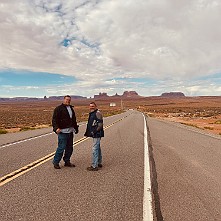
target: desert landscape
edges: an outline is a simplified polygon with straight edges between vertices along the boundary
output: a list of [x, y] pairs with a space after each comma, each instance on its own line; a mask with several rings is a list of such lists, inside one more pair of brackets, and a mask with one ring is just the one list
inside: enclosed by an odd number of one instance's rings
[[[107, 96], [100, 93], [100, 96], [96, 96], [95, 99], [72, 99], [78, 122], [86, 121], [88, 116], [88, 105], [91, 101], [95, 101], [105, 117], [120, 113], [129, 109], [134, 109], [146, 113], [151, 117], [173, 121], [190, 126], [199, 128], [210, 133], [221, 135], [221, 96], [200, 96], [202, 97], [168, 96], [140, 97], [138, 94], [130, 96]], [[55, 100], [45, 99], [43, 100], [33, 100], [11, 101], [0, 101], [0, 133], [6, 133], [52, 126], [51, 125], [51, 120], [54, 108], [62, 102], [61, 100]], [[110, 104], [114, 104], [114, 106], [110, 106]]]
[[[34, 129], [46, 127], [50, 127], [54, 108], [63, 102], [61, 101], [16, 101], [12, 102], [7, 101], [5, 102], [0, 102], [0, 133], [14, 132]], [[88, 117], [88, 110], [89, 112], [88, 104], [92, 101], [83, 99], [84, 100], [73, 100], [72, 103], [75, 107], [74, 107], [78, 123], [79, 122], [86, 121]], [[109, 108], [106, 102], [98, 102], [99, 106], [102, 111], [104, 116], [110, 116], [115, 114], [123, 112], [117, 107], [113, 107]]]
[[139, 105], [138, 109], [152, 117], [178, 122], [186, 125], [199, 128], [208, 132], [221, 135], [221, 96], [211, 96], [213, 97], [205, 96], [201, 97], [189, 97], [169, 98], [157, 97], [159, 98], [154, 97], [146, 99], [146, 101]]

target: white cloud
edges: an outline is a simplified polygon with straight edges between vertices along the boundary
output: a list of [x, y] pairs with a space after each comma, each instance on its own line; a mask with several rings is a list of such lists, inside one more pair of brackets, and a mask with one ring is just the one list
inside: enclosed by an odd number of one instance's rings
[[[221, 2], [213, 0], [188, 0], [184, 1], [170, 0], [126, 0], [99, 0], [75, 0], [19, 0], [2, 0], [0, 4], [0, 69], [5, 68], [24, 69], [28, 70], [73, 75], [82, 82], [79, 88], [84, 86], [111, 91], [114, 87], [112, 82], [107, 83], [108, 79], [119, 77], [149, 77], [160, 80], [170, 79], [175, 81], [184, 80], [193, 77], [208, 76], [221, 71], [220, 59], [221, 55], [221, 30], [218, 25], [221, 18]], [[66, 38], [70, 40], [69, 47], [61, 46], [61, 42]], [[135, 89], [136, 85], [131, 83], [127, 86]], [[215, 93], [220, 93], [219, 88], [214, 87]], [[193, 90], [186, 85], [187, 89], [191, 94]], [[106, 89], [101, 85], [107, 85]]]

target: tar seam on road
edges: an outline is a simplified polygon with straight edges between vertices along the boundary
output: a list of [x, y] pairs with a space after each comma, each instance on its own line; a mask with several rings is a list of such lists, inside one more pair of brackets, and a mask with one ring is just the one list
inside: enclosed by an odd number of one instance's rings
[[[33, 169], [48, 161], [54, 157], [55, 152], [54, 152], [47, 155], [42, 158], [35, 161], [21, 168], [6, 175], [0, 178], [0, 187], [9, 182]], [[125, 118], [129, 116], [130, 114], [122, 118], [105, 127], [104, 126], [104, 130], [112, 126], [118, 122], [123, 120]], [[88, 137], [84, 137], [74, 142], [74, 144], [75, 146], [80, 143], [85, 141], [86, 140], [90, 138]], [[37, 137], [41, 137], [43, 136], [39, 136]]]
[[153, 149], [151, 137], [150, 130], [148, 124], [146, 124], [147, 127], [148, 139], [149, 137], [148, 141], [149, 151], [150, 163], [152, 179], [152, 190], [153, 196], [154, 208], [155, 206], [154, 211], [156, 218], [157, 221], [162, 221], [164, 220], [162, 214], [161, 210], [160, 199], [158, 190], [158, 186], [157, 175], [156, 166], [153, 153]]
[[152, 199], [151, 180], [150, 172], [149, 153], [148, 144], [147, 139], [148, 139], [147, 135], [147, 131], [146, 120], [145, 116], [143, 113], [144, 123], [144, 186], [143, 205], [143, 221], [153, 221], [153, 216]]

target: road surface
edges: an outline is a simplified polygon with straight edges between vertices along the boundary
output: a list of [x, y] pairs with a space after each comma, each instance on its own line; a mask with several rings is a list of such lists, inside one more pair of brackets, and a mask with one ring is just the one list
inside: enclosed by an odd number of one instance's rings
[[[11, 220], [50, 220], [93, 221], [102, 220], [109, 221], [113, 220], [138, 221], [152, 219], [144, 216], [145, 200], [145, 191], [152, 191], [152, 210], [154, 220], [176, 221], [181, 220], [197, 221], [212, 220], [221, 220], [221, 176], [220, 172], [221, 164], [221, 139], [217, 136], [213, 136], [180, 124], [157, 120], [152, 118], [147, 118], [147, 131], [145, 131], [144, 116], [136, 111], [129, 111], [122, 114], [105, 118], [105, 136], [101, 143], [103, 155], [103, 168], [96, 172], [86, 171], [91, 162], [91, 139], [82, 139], [86, 127], [85, 122], [81, 124], [79, 133], [75, 138], [76, 143], [71, 161], [76, 164], [76, 168], [66, 168], [61, 162], [62, 170], [54, 170], [52, 163], [52, 158], [57, 145], [57, 136], [51, 132], [51, 128], [5, 135], [0, 135], [0, 177], [5, 178], [0, 188], [0, 220], [6, 221]], [[149, 158], [151, 169], [151, 189], [145, 184], [146, 180], [144, 170], [147, 170], [145, 159], [145, 132], [148, 133]]]
[[[86, 168], [91, 165], [91, 139], [84, 140], [75, 146], [73, 156], [71, 161], [76, 164], [76, 168], [67, 168], [62, 165], [62, 170], [55, 170], [50, 159], [20, 176], [1, 186], [0, 195], [1, 214], [0, 220], [74, 220], [78, 221], [103, 220], [142, 220], [143, 216], [144, 154], [144, 119], [142, 114], [138, 112], [129, 112], [111, 117], [105, 119], [105, 126], [110, 125], [105, 131], [105, 137], [101, 142], [103, 154], [103, 168], [96, 172], [87, 171]], [[57, 144], [57, 138], [55, 134], [45, 131], [47, 135], [16, 143], [12, 145], [9, 143], [30, 137], [26, 134], [19, 135], [12, 141], [10, 137], [4, 136], [4, 143], [0, 148], [1, 178], [55, 151]], [[75, 137], [75, 141], [81, 139], [85, 130], [86, 124], [81, 124], [79, 134]], [[33, 133], [32, 137], [36, 137]]]
[[173, 221], [210, 221], [221, 220], [221, 137], [205, 133], [201, 130], [175, 123], [148, 118], [147, 122], [149, 129], [149, 147], [152, 151], [151, 158], [153, 182], [154, 202], [157, 213], [158, 220]]

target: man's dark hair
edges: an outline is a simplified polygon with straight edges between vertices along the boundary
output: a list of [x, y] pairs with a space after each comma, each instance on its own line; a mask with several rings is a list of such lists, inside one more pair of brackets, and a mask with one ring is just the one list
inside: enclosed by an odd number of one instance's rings
[[95, 102], [91, 102], [90, 104], [92, 104], [96, 106], [97, 106]]
[[65, 94], [64, 99], [67, 97], [71, 98], [71, 96], [70, 95], [66, 95]]

